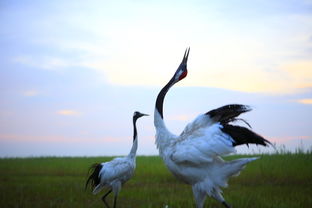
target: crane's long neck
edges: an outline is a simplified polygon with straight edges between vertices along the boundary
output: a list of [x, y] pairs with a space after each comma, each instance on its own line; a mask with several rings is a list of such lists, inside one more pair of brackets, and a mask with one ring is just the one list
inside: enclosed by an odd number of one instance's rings
[[164, 149], [169, 146], [169, 144], [174, 135], [168, 130], [164, 122], [163, 117], [163, 104], [165, 96], [168, 91], [173, 85], [175, 83], [173, 77], [162, 89], [159, 93], [156, 100], [156, 103], [154, 115], [154, 125], [156, 129], [156, 143], [157, 147], [159, 150], [161, 156], [163, 153]]
[[163, 118], [163, 104], [165, 96], [174, 83], [174, 79], [172, 78], [162, 89], [159, 93], [156, 100], [155, 111], [157, 110], [162, 120]]
[[134, 158], [136, 155], [137, 150], [138, 146], [137, 130], [136, 125], [136, 120], [137, 119], [133, 118], [133, 144], [129, 154], [130, 157]]

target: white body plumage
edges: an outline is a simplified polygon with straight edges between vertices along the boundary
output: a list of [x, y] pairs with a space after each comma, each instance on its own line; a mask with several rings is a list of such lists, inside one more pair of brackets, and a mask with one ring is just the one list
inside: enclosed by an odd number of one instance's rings
[[132, 177], [134, 173], [136, 165], [136, 157], [132, 157], [128, 155], [127, 157], [122, 157], [116, 158], [108, 162], [101, 163], [102, 167], [99, 173], [100, 183], [94, 189], [92, 194], [96, 194], [100, 192], [104, 187], [111, 188], [114, 194], [118, 194], [120, 190], [122, 185]]
[[201, 115], [194, 119], [194, 121], [188, 124], [180, 135], [175, 135], [168, 130], [163, 119], [163, 104], [164, 98], [169, 89], [176, 83], [186, 77], [187, 73], [186, 63], [188, 58], [189, 50], [187, 50], [181, 63], [176, 72], [169, 82], [164, 86], [157, 96], [154, 114], [154, 125], [156, 129], [156, 143], [159, 153], [167, 167], [177, 178], [188, 184], [192, 185], [193, 192], [197, 208], [202, 208], [207, 195], [212, 197], [219, 201], [227, 208], [231, 206], [223, 199], [221, 188], [227, 186], [228, 178], [239, 174], [246, 164], [259, 158], [245, 158], [229, 161], [224, 161], [220, 156], [236, 152], [235, 147], [236, 145], [253, 143], [267, 146], [268, 141], [245, 127], [230, 125], [231, 121], [240, 120], [236, 118], [239, 114], [252, 110], [247, 106], [237, 104], [224, 106]]
[[121, 189], [122, 185], [130, 179], [134, 174], [136, 166], [136, 153], [138, 146], [136, 123], [137, 119], [143, 116], [147, 116], [148, 115], [135, 111], [133, 117], [133, 144], [129, 154], [125, 157], [119, 157], [107, 162], [95, 164], [90, 168], [93, 170], [86, 182], [86, 188], [90, 182], [93, 189], [93, 194], [97, 194], [104, 188], [109, 188], [108, 192], [102, 197], [102, 199], [107, 208], [109, 206], [105, 200], [106, 196], [113, 192], [114, 194], [114, 208], [116, 207], [117, 197]]
[[257, 159], [256, 157], [252, 158], [244, 158], [237, 160], [226, 162], [220, 156], [236, 152], [235, 148], [232, 146], [233, 140], [230, 136], [221, 131], [222, 127], [220, 123], [214, 123], [208, 120], [207, 116], [199, 115], [193, 122], [188, 124], [180, 136], [175, 135], [168, 131], [166, 127], [162, 125], [163, 121], [157, 111], [155, 111], [156, 142], [160, 155], [167, 167], [176, 177], [184, 182], [193, 186], [193, 191], [196, 198], [200, 198], [199, 201], [198, 207], [202, 207], [204, 202], [205, 195], [212, 196], [221, 202], [225, 202], [221, 194], [221, 187], [227, 187], [227, 181], [230, 176], [238, 175], [240, 170], [244, 168], [247, 163]]

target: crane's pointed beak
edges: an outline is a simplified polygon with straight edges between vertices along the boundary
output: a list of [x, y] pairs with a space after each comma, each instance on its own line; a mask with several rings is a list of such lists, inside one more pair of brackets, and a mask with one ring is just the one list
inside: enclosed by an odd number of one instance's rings
[[185, 64], [186, 66], [187, 63], [190, 50], [190, 47], [188, 47], [185, 51], [183, 59], [181, 64]]
[[145, 116], [149, 116], [149, 114], [144, 114], [146, 113], [137, 112], [139, 113], [138, 116], [139, 117]]

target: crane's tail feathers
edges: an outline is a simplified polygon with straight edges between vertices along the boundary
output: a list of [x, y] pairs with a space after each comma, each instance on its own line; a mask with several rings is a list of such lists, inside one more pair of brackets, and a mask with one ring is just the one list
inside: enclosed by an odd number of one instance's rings
[[[237, 120], [243, 120], [235, 118], [237, 117], [241, 114], [252, 110], [249, 106], [245, 105], [237, 104], [229, 104], [231, 105], [226, 105], [216, 109], [210, 111], [205, 114], [211, 117], [210, 118], [216, 121], [217, 122], [221, 122], [219, 123], [224, 124]], [[250, 126], [244, 119], [243, 121], [249, 126]]]
[[233, 141], [233, 146], [235, 146], [245, 144], [248, 146], [249, 144], [253, 144], [267, 146], [268, 144], [272, 145], [270, 141], [267, 140], [261, 136], [247, 128], [241, 126], [237, 126], [228, 124], [224, 124], [223, 127], [224, 128], [221, 128], [222, 131], [232, 137]]
[[222, 186], [224, 188], [228, 186], [227, 182], [229, 178], [234, 176], [238, 176], [240, 173], [248, 163], [253, 161], [259, 159], [259, 157], [253, 157], [249, 158], [242, 158], [230, 161], [225, 161], [221, 159], [219, 164], [215, 168], [211, 170], [210, 175], [209, 177], [202, 181], [193, 185], [193, 193], [197, 192], [198, 193], [203, 192], [221, 202], [224, 202], [224, 199], [222, 195], [222, 189], [221, 191]]
[[88, 171], [88, 175], [89, 175], [85, 185], [85, 190], [86, 190], [90, 182], [91, 184], [91, 188], [94, 188], [100, 184], [100, 179], [99, 174], [102, 167], [102, 164], [98, 163], [93, 164], [91, 167], [90, 167]]
[[219, 181], [219, 185], [222, 187], [227, 187], [227, 182], [229, 178], [229, 177], [233, 177], [238, 176], [248, 163], [253, 161], [259, 159], [259, 157], [253, 157], [251, 158], [242, 158], [230, 161], [225, 162], [225, 164], [222, 169], [221, 174], [221, 178], [220, 176], [221, 181]]

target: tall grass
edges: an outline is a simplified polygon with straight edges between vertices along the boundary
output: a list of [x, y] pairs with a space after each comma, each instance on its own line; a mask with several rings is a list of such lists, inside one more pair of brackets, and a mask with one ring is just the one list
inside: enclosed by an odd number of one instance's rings
[[[77, 158], [65, 158], [49, 157], [47, 158], [28, 158], [24, 159], [18, 158], [0, 159], [0, 207], [21, 207], [25, 208], [58, 207], [62, 208], [77, 207], [102, 207], [101, 194], [93, 196], [89, 190], [85, 191], [84, 186], [88, 168], [92, 163], [106, 161], [112, 159], [107, 157]], [[281, 208], [312, 207], [312, 153], [304, 154], [299, 153], [295, 154], [285, 154], [261, 155], [261, 159], [251, 163], [242, 171], [240, 176], [232, 178], [229, 182], [229, 187], [224, 190], [224, 196], [233, 207], [247, 207], [264, 208], [277, 207]], [[134, 177], [124, 185], [117, 202], [118, 207], [161, 208], [167, 206], [177, 208], [195, 207], [191, 187], [180, 182], [171, 175], [159, 157], [155, 156], [144, 157], [140, 155], [137, 159], [137, 169]], [[219, 203], [209, 197], [206, 201], [206, 207], [222, 207]], [[244, 156], [232, 156], [225, 159], [229, 160]], [[112, 202], [111, 195], [107, 200]]]

